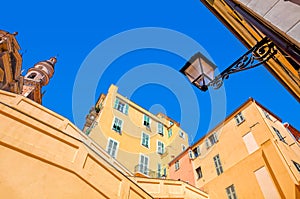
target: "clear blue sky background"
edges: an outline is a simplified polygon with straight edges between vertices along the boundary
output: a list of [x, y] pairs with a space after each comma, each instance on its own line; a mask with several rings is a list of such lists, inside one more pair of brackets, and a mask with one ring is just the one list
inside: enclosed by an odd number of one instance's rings
[[[220, 72], [247, 50], [198, 0], [174, 1], [89, 1], [74, 1], [70, 2], [53, 0], [51, 1], [2, 1], [1, 8], [0, 28], [12, 32], [19, 32], [17, 38], [20, 44], [23, 55], [23, 67], [25, 71], [38, 61], [47, 59], [52, 56], [58, 55], [58, 62], [55, 69], [55, 74], [50, 83], [44, 89], [46, 93], [43, 99], [43, 105], [73, 121], [72, 106], [72, 97], [73, 87], [76, 75], [83, 61], [94, 48], [103, 41], [121, 32], [132, 29], [144, 27], [157, 27], [166, 28], [180, 32], [197, 41], [209, 54], [219, 67]], [[226, 114], [228, 115], [249, 98], [252, 97], [268, 108], [285, 122], [289, 122], [300, 130], [299, 114], [300, 110], [299, 104], [285, 89], [262, 65], [261, 67], [233, 75], [225, 82], [226, 100]], [[100, 93], [106, 93], [110, 84], [117, 83], [119, 79], [131, 69], [141, 64], [156, 63], [167, 65], [178, 71], [187, 61], [171, 52], [154, 49], [144, 49], [126, 54], [115, 60], [102, 75], [97, 88], [96, 100]], [[145, 108], [154, 111], [160, 111], [164, 109], [169, 116], [177, 121], [181, 121], [180, 101], [177, 97], [177, 92], [167, 89], [164, 85], [154, 84], [148, 84], [138, 88], [130, 99]], [[196, 139], [207, 133], [212, 114], [210, 94], [202, 92], [193, 88], [197, 96], [200, 112], [200, 120], [190, 119], [189, 123], [200, 124], [196, 132], [189, 132]], [[84, 118], [90, 107], [83, 107], [82, 122], [78, 124], [81, 129]], [[84, 92], [80, 99], [85, 100]], [[193, 113], [195, 109], [185, 110]], [[190, 127], [184, 127], [188, 132]], [[102, 67], [100, 64], [93, 67]], [[135, 78], [144, 78], [142, 75]], [[164, 74], [167, 79], [169, 74]], [[121, 88], [127, 85], [120, 85]]]

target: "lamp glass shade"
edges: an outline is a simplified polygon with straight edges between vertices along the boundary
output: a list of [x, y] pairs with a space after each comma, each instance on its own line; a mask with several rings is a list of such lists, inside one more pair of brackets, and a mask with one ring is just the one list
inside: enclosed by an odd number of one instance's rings
[[202, 90], [207, 90], [207, 87], [210, 82], [214, 79], [214, 73], [216, 66], [210, 61], [200, 53], [196, 53], [190, 60], [180, 71], [184, 74], [186, 75], [190, 82]]

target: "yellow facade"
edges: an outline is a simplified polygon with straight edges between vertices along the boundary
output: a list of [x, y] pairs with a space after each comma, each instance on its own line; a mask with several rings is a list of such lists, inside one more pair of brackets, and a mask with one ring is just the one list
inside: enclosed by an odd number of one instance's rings
[[[211, 199], [229, 198], [230, 193], [233, 198], [300, 198], [300, 146], [293, 135], [286, 128], [280, 119], [253, 99], [250, 99], [233, 113], [222, 123], [215, 128], [191, 147], [191, 151], [197, 151], [198, 155], [191, 156], [196, 182], [196, 186], [208, 193]], [[201, 168], [201, 176], [197, 175], [196, 168]]]
[[[93, 116], [93, 122], [86, 122], [92, 125], [90, 126], [85, 126], [84, 131], [97, 143], [106, 150], [128, 169], [136, 174], [151, 177], [160, 177], [164, 175], [168, 175], [168, 163], [175, 157], [188, 147], [188, 135], [181, 129], [179, 124], [173, 120], [162, 114], [155, 115], [142, 108], [118, 93], [117, 92], [117, 87], [113, 85], [109, 88], [107, 95], [102, 95], [96, 105], [96, 106], [101, 111], [95, 116], [91, 112], [88, 117]], [[114, 130], [114, 121], [117, 119], [122, 121], [120, 133]], [[115, 153], [110, 151], [109, 146], [110, 140], [113, 140], [116, 145]], [[144, 121], [145, 116], [149, 117], [148, 126]], [[146, 137], [149, 141], [147, 144], [143, 143], [144, 137]], [[163, 129], [159, 133], [158, 129]], [[116, 105], [116, 99], [118, 100]]]

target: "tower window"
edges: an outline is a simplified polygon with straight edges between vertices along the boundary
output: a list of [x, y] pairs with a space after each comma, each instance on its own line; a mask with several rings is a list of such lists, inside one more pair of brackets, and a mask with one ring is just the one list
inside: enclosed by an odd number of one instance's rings
[[37, 75], [37, 73], [31, 73], [29, 74], [28, 74], [27, 78], [32, 79], [34, 79]]

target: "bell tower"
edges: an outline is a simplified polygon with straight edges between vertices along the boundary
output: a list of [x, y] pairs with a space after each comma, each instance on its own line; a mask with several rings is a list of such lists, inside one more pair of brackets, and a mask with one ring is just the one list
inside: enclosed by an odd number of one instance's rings
[[51, 57], [50, 59], [36, 63], [32, 68], [30, 68], [24, 78], [24, 82], [22, 94], [24, 96], [31, 99], [36, 102], [41, 104], [42, 100], [42, 95], [41, 91], [42, 87], [48, 84], [51, 77], [53, 76], [54, 72], [54, 67], [57, 61], [56, 57]]

